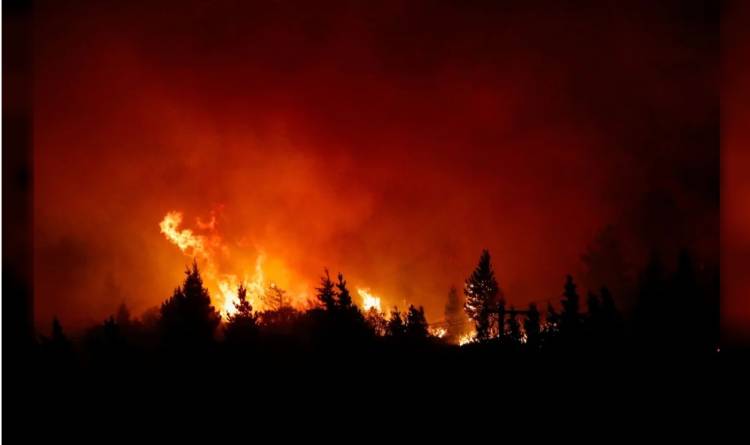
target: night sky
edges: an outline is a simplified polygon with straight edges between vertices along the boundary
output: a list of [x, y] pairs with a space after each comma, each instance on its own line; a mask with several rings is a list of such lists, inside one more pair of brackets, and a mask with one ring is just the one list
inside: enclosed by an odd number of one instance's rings
[[237, 274], [253, 270], [258, 252], [265, 253], [264, 274], [294, 294], [310, 296], [324, 267], [345, 273], [354, 286], [370, 288], [389, 304], [424, 304], [429, 319], [440, 319], [450, 285], [461, 286], [485, 246], [492, 253], [495, 272], [509, 302], [518, 306], [559, 297], [566, 273], [582, 273], [581, 253], [605, 226], [613, 223], [632, 264], [639, 265], [653, 248], [672, 256], [679, 247], [690, 247], [702, 262], [719, 260], [719, 77], [718, 22], [692, 2], [545, 2], [142, 2], [39, 2], [35, 9], [34, 86], [34, 232], [36, 321], [47, 325], [54, 314], [71, 324], [101, 320], [124, 301], [137, 313], [161, 303], [180, 282], [188, 258], [160, 234], [159, 223], [168, 211], [183, 211], [185, 227], [201, 231], [196, 219], [217, 221], [210, 235], [221, 238], [220, 269]]

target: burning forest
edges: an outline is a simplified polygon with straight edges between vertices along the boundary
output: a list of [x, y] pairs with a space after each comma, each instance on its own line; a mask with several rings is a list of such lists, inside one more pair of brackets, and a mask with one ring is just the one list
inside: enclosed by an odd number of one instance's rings
[[[20, 235], [4, 236], [5, 256], [21, 265], [4, 271], [4, 302], [17, 303], [7, 317], [19, 341], [18, 374], [47, 388], [69, 390], [68, 379], [102, 384], [92, 392], [116, 399], [141, 382], [157, 395], [166, 381], [188, 398], [220, 392], [244, 406], [302, 398], [237, 396], [241, 393], [317, 387], [322, 393], [307, 400], [333, 402], [336, 390], [407, 407], [421, 403], [443, 413], [476, 409], [472, 403], [433, 405], [409, 394], [430, 375], [463, 385], [462, 391], [491, 400], [484, 389], [524, 388], [506, 376], [512, 370], [553, 372], [583, 362], [656, 360], [670, 356], [714, 358], [726, 345], [720, 337], [721, 244], [718, 8], [702, 0], [605, 2], [423, 1], [310, 1], [160, 0], [133, 2], [13, 0], [8, 5], [28, 4], [28, 15], [7, 29], [25, 30], [22, 48], [9, 54], [31, 67], [6, 78], [28, 80], [28, 91], [7, 87], [9, 100], [29, 98], [6, 123], [26, 138], [29, 151], [2, 169], [9, 186], [30, 195], [22, 208], [2, 220]], [[26, 404], [56, 409], [78, 396], [71, 389], [65, 398], [20, 398]], [[554, 386], [536, 408], [564, 406]], [[738, 311], [732, 319], [739, 329], [750, 325], [750, 311]], [[212, 400], [200, 409], [227, 412], [220, 400]]]

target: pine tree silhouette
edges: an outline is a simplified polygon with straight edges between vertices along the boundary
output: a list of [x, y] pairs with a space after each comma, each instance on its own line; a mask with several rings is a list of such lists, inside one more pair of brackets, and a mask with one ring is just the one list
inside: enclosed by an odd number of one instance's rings
[[496, 335], [498, 339], [501, 344], [505, 342], [507, 337], [506, 324], [506, 313], [505, 302], [504, 298], [500, 298], [497, 304], [497, 312], [494, 316], [496, 319], [496, 328], [497, 330]]
[[492, 313], [495, 311], [499, 292], [499, 288], [492, 269], [489, 251], [485, 249], [481, 255], [477, 266], [465, 283], [464, 290], [466, 297], [465, 309], [467, 314], [475, 323], [476, 331], [476, 335], [479, 340], [485, 340], [490, 338]]
[[381, 337], [387, 335], [388, 326], [388, 322], [385, 317], [385, 313], [379, 312], [376, 308], [372, 307], [365, 313], [365, 320], [368, 325], [372, 330], [375, 335]]
[[408, 336], [414, 340], [423, 340], [429, 337], [428, 325], [424, 313], [424, 309], [421, 305], [418, 309], [414, 305], [410, 305], [407, 312], [405, 329]]
[[394, 307], [391, 312], [390, 317], [387, 324], [387, 335], [391, 337], [399, 338], [404, 336], [406, 332], [404, 323], [402, 319], [401, 314], [397, 307]]
[[253, 341], [256, 337], [258, 333], [257, 318], [253, 311], [252, 305], [247, 298], [247, 292], [244, 286], [240, 285], [237, 292], [237, 300], [235, 304], [236, 311], [228, 317], [224, 332], [225, 336], [225, 341], [229, 344], [247, 344]]
[[268, 308], [273, 311], [278, 311], [288, 306], [289, 304], [285, 297], [286, 291], [282, 289], [275, 284], [272, 284], [267, 287], [264, 298]]
[[59, 345], [68, 345], [69, 341], [63, 330], [62, 326], [58, 318], [54, 316], [52, 326], [52, 330], [51, 343]]
[[512, 305], [508, 313], [508, 323], [507, 321], [508, 329], [508, 334], [509, 339], [512, 343], [517, 344], [521, 342], [522, 337], [520, 324], [517, 317], [517, 313], [514, 307]]
[[352, 305], [352, 299], [349, 291], [347, 287], [342, 273], [338, 273], [338, 282], [336, 283], [337, 295], [336, 302], [338, 307], [344, 309], [349, 309]]
[[58, 318], [54, 316], [52, 324], [52, 330], [51, 337], [42, 337], [41, 340], [43, 350], [47, 353], [47, 357], [52, 360], [51, 365], [67, 366], [71, 364], [73, 351], [71, 342], [66, 335]]
[[204, 286], [198, 269], [197, 262], [194, 261], [192, 267], [185, 270], [186, 277], [181, 287], [176, 288], [172, 296], [161, 305], [161, 313], [160, 326], [165, 344], [172, 346], [205, 346], [213, 342], [215, 329], [219, 324], [221, 319], [220, 315], [211, 304], [209, 292]]
[[559, 335], [560, 325], [560, 316], [551, 302], [548, 302], [545, 317], [545, 321], [540, 338], [540, 342], [545, 348], [554, 347]]
[[116, 315], [115, 320], [118, 326], [122, 329], [127, 330], [131, 323], [131, 316], [130, 312], [125, 303], [122, 303], [119, 307]]
[[578, 327], [580, 320], [579, 296], [577, 293], [576, 286], [571, 275], [567, 275], [562, 299], [561, 327], [561, 331], [571, 334], [577, 332]]
[[526, 318], [524, 321], [524, 329], [526, 336], [526, 343], [529, 349], [538, 349], [540, 345], [540, 335], [541, 329], [540, 314], [535, 303], [531, 303], [528, 309]]
[[337, 301], [336, 297], [335, 286], [331, 280], [329, 274], [328, 269], [324, 269], [325, 275], [321, 277], [321, 286], [316, 289], [317, 293], [316, 295], [318, 300], [326, 310], [331, 311], [335, 309]]

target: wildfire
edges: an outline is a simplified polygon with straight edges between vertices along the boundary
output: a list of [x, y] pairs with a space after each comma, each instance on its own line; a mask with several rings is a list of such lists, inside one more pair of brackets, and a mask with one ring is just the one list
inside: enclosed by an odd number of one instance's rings
[[380, 312], [381, 312], [381, 299], [378, 297], [371, 294], [368, 289], [357, 288], [357, 292], [362, 299], [362, 306], [365, 312], [366, 312], [373, 308]]
[[435, 328], [430, 328], [429, 331], [431, 335], [438, 338], [442, 338], [447, 334], [447, 330], [445, 328], [437, 327]]
[[222, 315], [226, 316], [234, 313], [238, 287], [241, 283], [247, 290], [248, 296], [254, 308], [259, 309], [262, 304], [265, 293], [265, 276], [263, 271], [264, 253], [259, 254], [256, 259], [254, 273], [251, 275], [247, 274], [242, 278], [230, 273], [221, 273], [217, 264], [217, 256], [226, 253], [227, 247], [221, 242], [221, 238], [214, 232], [216, 225], [215, 215], [211, 215], [211, 220], [207, 223], [198, 219], [197, 224], [200, 229], [209, 231], [210, 236], [197, 234], [191, 229], [181, 229], [183, 214], [178, 211], [169, 211], [159, 225], [162, 232], [167, 239], [178, 247], [185, 255], [194, 257], [198, 256], [203, 260], [202, 273], [207, 286], [213, 290], [212, 294], [217, 296], [217, 307]]
[[[160, 223], [161, 232], [166, 236], [166, 238], [178, 246], [181, 251], [185, 253], [200, 254], [205, 257], [205, 251], [204, 238], [193, 234], [192, 230], [188, 229], [179, 230], [183, 217], [182, 212], [170, 211]], [[186, 251], [191, 248], [190, 252]]]
[[470, 332], [459, 337], [459, 346], [461, 346], [474, 342], [475, 333], [474, 332]]

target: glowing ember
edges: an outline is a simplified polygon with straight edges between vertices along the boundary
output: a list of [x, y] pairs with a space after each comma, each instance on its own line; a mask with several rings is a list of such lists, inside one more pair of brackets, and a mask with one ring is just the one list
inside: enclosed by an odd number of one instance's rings
[[447, 334], [447, 330], [444, 328], [437, 327], [439, 328], [430, 328], [429, 331], [431, 335], [438, 338], [442, 338]]
[[362, 299], [363, 300], [362, 307], [364, 310], [366, 312], [373, 308], [377, 310], [377, 312], [381, 312], [381, 299], [371, 294], [368, 289], [357, 288], [357, 292]]
[[462, 346], [471, 343], [475, 341], [475, 334], [476, 333], [472, 332], [471, 333], [465, 334], [459, 337], [459, 343], [458, 341], [459, 346]]

